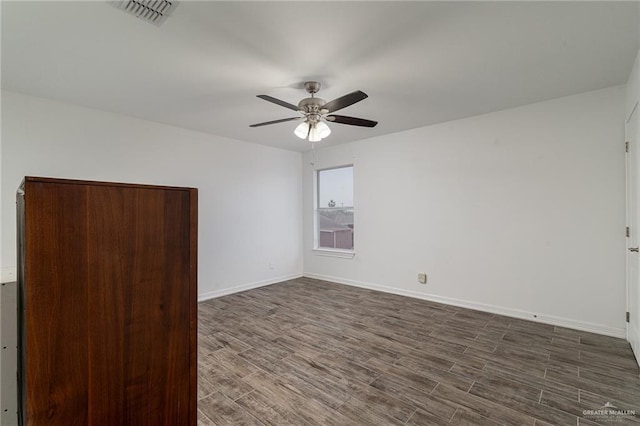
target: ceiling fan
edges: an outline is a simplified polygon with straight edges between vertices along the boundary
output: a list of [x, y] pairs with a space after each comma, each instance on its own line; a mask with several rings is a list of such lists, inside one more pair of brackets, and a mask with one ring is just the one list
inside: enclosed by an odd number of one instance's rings
[[294, 134], [302, 139], [307, 139], [311, 142], [317, 142], [328, 136], [332, 132], [326, 122], [330, 122], [365, 127], [375, 127], [378, 123], [374, 121], [353, 117], [331, 114], [334, 112], [366, 99], [368, 95], [358, 90], [328, 102], [315, 96], [321, 87], [320, 83], [313, 81], [304, 82], [304, 88], [311, 96], [301, 100], [297, 106], [267, 95], [257, 95], [257, 97], [295, 111], [300, 112], [301, 116], [270, 121], [250, 125], [250, 127], [256, 127], [297, 120], [305, 120], [296, 127]]

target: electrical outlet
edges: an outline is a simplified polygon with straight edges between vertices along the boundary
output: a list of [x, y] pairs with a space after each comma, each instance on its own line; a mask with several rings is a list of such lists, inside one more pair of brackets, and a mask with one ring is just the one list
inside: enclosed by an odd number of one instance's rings
[[427, 282], [427, 274], [425, 273], [419, 273], [418, 275], [418, 279], [419, 283], [424, 284], [428, 283]]
[[275, 268], [274, 264], [270, 262], [268, 266], [269, 268], [269, 270], [274, 270]]

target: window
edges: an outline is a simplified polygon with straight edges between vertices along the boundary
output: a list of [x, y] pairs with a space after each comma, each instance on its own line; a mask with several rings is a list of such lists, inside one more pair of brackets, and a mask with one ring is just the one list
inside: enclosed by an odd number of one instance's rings
[[354, 219], [353, 196], [353, 166], [341, 167], [317, 171], [316, 230], [316, 248], [330, 250], [347, 250], [352, 251], [354, 247]]

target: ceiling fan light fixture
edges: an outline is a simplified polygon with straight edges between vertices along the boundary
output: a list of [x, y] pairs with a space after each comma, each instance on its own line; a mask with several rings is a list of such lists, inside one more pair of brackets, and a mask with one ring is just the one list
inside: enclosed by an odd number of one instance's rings
[[309, 124], [306, 120], [297, 126], [294, 131], [294, 134], [298, 137], [302, 139], [306, 139], [309, 133]]
[[319, 121], [316, 125], [315, 127], [321, 140], [325, 138], [331, 134], [331, 130], [327, 124], [321, 121]]
[[318, 129], [317, 124], [313, 124], [310, 130], [308, 138], [309, 142], [317, 142], [321, 141], [322, 137], [320, 135], [321, 132]]

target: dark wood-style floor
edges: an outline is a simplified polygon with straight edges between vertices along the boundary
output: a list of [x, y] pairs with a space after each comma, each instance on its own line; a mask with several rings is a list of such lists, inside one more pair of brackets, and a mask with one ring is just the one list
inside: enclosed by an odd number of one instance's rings
[[[199, 311], [199, 372], [198, 391], [199, 425], [434, 425], [447, 424], [470, 425], [570, 425], [599, 424], [618, 419], [614, 424], [640, 424], [640, 373], [628, 343], [624, 340], [399, 296], [303, 278], [202, 302]], [[582, 412], [601, 408], [610, 402], [619, 410], [635, 410], [637, 415], [587, 419]]]

